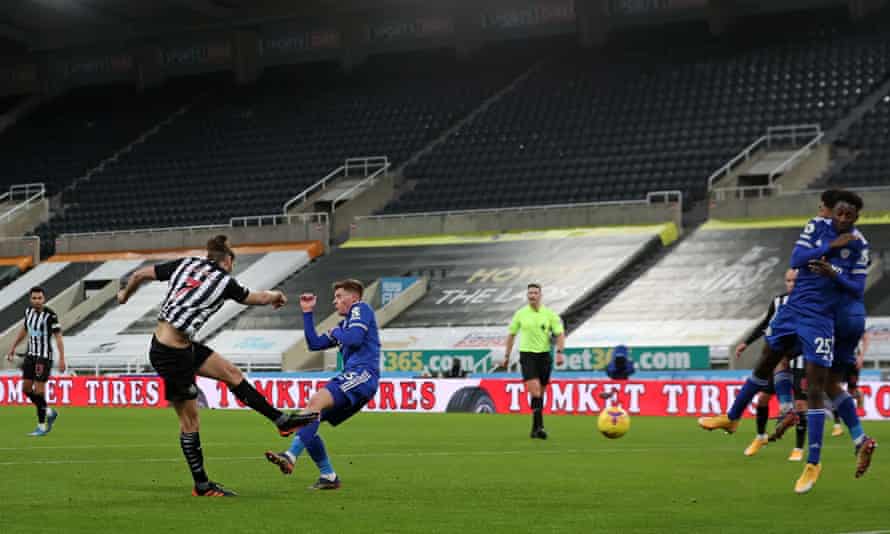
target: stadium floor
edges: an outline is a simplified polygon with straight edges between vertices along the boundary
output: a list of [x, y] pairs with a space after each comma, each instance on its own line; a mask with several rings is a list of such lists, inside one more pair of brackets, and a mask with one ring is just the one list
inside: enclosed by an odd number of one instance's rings
[[241, 494], [236, 499], [202, 499], [190, 497], [191, 481], [179, 449], [177, 425], [172, 410], [65, 408], [49, 437], [27, 438], [34, 425], [33, 408], [4, 408], [0, 413], [4, 437], [0, 446], [0, 532], [9, 533], [136, 532], [486, 532], [759, 532], [843, 533], [890, 529], [887, 489], [890, 472], [890, 422], [866, 422], [866, 429], [888, 448], [878, 450], [871, 470], [862, 480], [853, 479], [854, 463], [849, 437], [826, 437], [822, 478], [812, 493], [799, 497], [791, 489], [803, 466], [786, 461], [793, 433], [750, 459], [741, 454], [753, 434], [753, 421], [746, 421], [736, 436], [702, 432], [690, 418], [634, 418], [628, 436], [612, 442], [596, 434], [594, 417], [550, 417], [546, 420], [550, 441], [529, 441], [527, 416], [440, 414], [362, 414], [340, 428], [321, 427], [331, 458], [345, 485], [336, 492], [313, 492], [306, 489], [318, 475], [308, 456], [301, 458], [293, 475], [285, 478], [261, 457], [265, 449], [281, 450], [287, 444], [262, 417], [246, 412], [204, 411], [202, 437], [208, 474]]

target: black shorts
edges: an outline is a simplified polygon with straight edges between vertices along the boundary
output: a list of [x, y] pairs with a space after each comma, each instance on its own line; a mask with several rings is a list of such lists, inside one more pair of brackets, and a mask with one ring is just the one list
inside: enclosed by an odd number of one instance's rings
[[525, 352], [520, 352], [520, 360], [522, 376], [524, 381], [538, 379], [543, 386], [549, 384], [552, 367], [552, 355], [548, 352], [543, 353]]
[[151, 365], [164, 381], [165, 389], [165, 398], [170, 402], [196, 399], [199, 394], [195, 379], [196, 372], [214, 351], [203, 344], [193, 342], [188, 348], [176, 348], [167, 346], [160, 342], [153, 335], [149, 357]]
[[25, 356], [22, 368], [22, 378], [26, 380], [30, 380], [38, 382], [47, 382], [49, 378], [53, 360], [34, 356]]
[[794, 358], [790, 358], [789, 366], [789, 370], [792, 374], [792, 387], [793, 395], [795, 400], [807, 401], [808, 399], [807, 392], [808, 388], [806, 376], [806, 365], [804, 361], [802, 367], [797, 367], [795, 363], [799, 363], [796, 355]]

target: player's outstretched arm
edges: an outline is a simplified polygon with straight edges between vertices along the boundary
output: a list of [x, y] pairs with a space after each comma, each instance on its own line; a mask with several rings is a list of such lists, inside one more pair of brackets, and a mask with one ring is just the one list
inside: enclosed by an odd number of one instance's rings
[[247, 305], [258, 306], [272, 305], [276, 309], [280, 308], [287, 304], [287, 298], [281, 291], [275, 290], [268, 290], [264, 291], [251, 291], [242, 303]]
[[117, 297], [119, 304], [125, 304], [133, 293], [145, 282], [152, 281], [157, 279], [155, 268], [154, 266], [148, 266], [137, 270], [129, 277], [126, 287], [118, 292]]

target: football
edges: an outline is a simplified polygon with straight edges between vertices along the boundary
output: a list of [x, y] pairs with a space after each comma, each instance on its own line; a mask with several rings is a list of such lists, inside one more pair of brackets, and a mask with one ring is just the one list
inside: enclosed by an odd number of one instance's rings
[[616, 439], [621, 437], [627, 433], [630, 427], [630, 418], [626, 411], [620, 407], [610, 407], [602, 411], [598, 418], [598, 430], [606, 437], [612, 439]]

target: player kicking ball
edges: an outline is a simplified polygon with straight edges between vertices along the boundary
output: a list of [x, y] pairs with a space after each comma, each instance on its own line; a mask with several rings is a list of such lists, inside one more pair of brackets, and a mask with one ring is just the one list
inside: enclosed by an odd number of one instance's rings
[[279, 453], [267, 451], [264, 457], [279, 468], [282, 474], [289, 475], [293, 472], [295, 462], [305, 449], [320, 471], [319, 479], [308, 489], [333, 490], [340, 488], [340, 480], [332, 466], [322, 439], [318, 434], [320, 423], [325, 420], [332, 426], [337, 426], [359, 412], [373, 397], [377, 391], [379, 378], [380, 346], [377, 322], [372, 308], [361, 300], [364, 287], [358, 280], [345, 280], [334, 284], [334, 305], [338, 314], [344, 317], [335, 328], [319, 336], [315, 329], [313, 314], [317, 299], [315, 295], [307, 293], [301, 294], [300, 303], [303, 312], [304, 334], [309, 348], [315, 352], [339, 346], [344, 368], [342, 373], [335, 377], [309, 399], [306, 411], [320, 413], [319, 419], [298, 431], [289, 450]]

